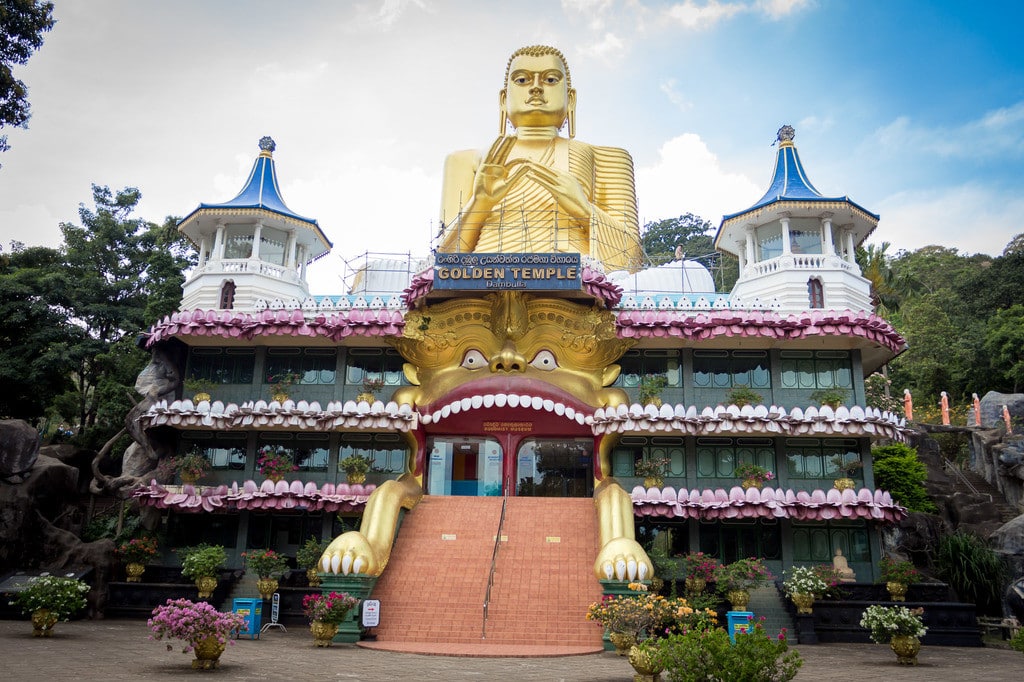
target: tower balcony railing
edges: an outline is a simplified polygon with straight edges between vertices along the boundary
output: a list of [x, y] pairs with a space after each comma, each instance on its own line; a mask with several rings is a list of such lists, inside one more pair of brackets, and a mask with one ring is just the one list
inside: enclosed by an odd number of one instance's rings
[[861, 274], [858, 266], [838, 256], [819, 254], [798, 254], [793, 253], [782, 255], [755, 263], [748, 263], [742, 274], [740, 279], [749, 279], [768, 275], [776, 272], [796, 270], [810, 270], [817, 271], [838, 270], [857, 275]]
[[299, 283], [303, 281], [298, 271], [292, 268], [279, 265], [256, 259], [223, 259], [209, 261], [202, 266], [195, 269], [192, 274], [192, 278], [202, 275], [256, 274], [280, 280], [284, 282]]

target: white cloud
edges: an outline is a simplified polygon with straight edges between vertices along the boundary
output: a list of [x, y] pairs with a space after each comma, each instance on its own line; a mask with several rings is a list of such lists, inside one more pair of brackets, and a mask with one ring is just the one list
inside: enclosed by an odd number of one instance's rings
[[716, 224], [724, 215], [748, 208], [760, 195], [761, 191], [756, 184], [741, 174], [730, 173], [721, 168], [717, 157], [696, 134], [687, 133], [665, 142], [659, 150], [659, 161], [651, 167], [641, 167], [636, 170], [639, 206], [642, 222], [677, 216], [690, 211]]
[[627, 50], [625, 42], [613, 33], [608, 32], [603, 35], [600, 40], [590, 45], [584, 46], [579, 49], [580, 53], [591, 55], [607, 62], [622, 57]]
[[812, 6], [812, 0], [759, 0], [756, 4], [757, 9], [772, 19], [777, 20], [808, 7]]
[[676, 106], [679, 110], [684, 111], [691, 109], [693, 105], [677, 88], [677, 82], [675, 78], [670, 78], [659, 84], [659, 89], [666, 95], [670, 102]]
[[908, 116], [901, 116], [877, 130], [870, 140], [871, 144], [883, 150], [911, 149], [944, 157], [976, 159], [1013, 156], [1018, 157], [1024, 153], [1024, 101], [986, 112], [980, 118], [955, 126], [916, 126]]
[[666, 15], [670, 18], [686, 28], [698, 30], [708, 28], [722, 20], [730, 18], [738, 14], [749, 10], [749, 6], [741, 3], [723, 3], [716, 0], [709, 0], [703, 4], [693, 0], [685, 0], [685, 2], [674, 4], [666, 10]]
[[613, 0], [562, 0], [562, 7], [564, 12], [578, 14], [585, 17], [588, 21], [588, 27], [592, 30], [602, 30], [607, 23], [607, 17], [613, 10]]
[[1023, 231], [1021, 217], [1024, 213], [1024, 197], [973, 184], [963, 186], [903, 192], [887, 197], [876, 205], [881, 216], [876, 241], [890, 241], [897, 249], [913, 250], [932, 244], [954, 247], [967, 254], [980, 253], [999, 255], [1013, 236]]
[[370, 10], [365, 7], [361, 8], [360, 23], [370, 27], [374, 27], [387, 30], [396, 25], [409, 8], [413, 6], [421, 10], [430, 11], [430, 6], [423, 0], [383, 0], [376, 11]]
[[0, 223], [3, 227], [2, 234], [2, 248], [8, 250], [11, 241], [18, 241], [30, 246], [40, 246], [57, 247], [62, 244], [63, 238], [58, 226], [61, 220], [74, 220], [76, 216], [54, 216], [48, 206], [39, 204], [17, 204], [0, 207]]

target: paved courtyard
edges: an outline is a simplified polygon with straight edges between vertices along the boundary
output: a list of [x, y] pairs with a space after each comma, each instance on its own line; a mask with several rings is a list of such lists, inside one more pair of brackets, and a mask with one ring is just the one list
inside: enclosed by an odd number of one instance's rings
[[[255, 641], [244, 639], [225, 650], [218, 672], [193, 671], [189, 665], [193, 655], [167, 650], [164, 642], [150, 641], [144, 621], [101, 620], [59, 623], [52, 638], [33, 638], [28, 621], [0, 621], [0, 678], [17, 682], [33, 680], [194, 680], [208, 675], [217, 680], [340, 680], [363, 681], [420, 680], [429, 681], [476, 680], [628, 682], [634, 673], [626, 660], [611, 653], [551, 658], [466, 658], [390, 653], [359, 648], [353, 645], [336, 645], [327, 649], [315, 649], [307, 628], [291, 627], [287, 633], [274, 629]], [[1007, 649], [985, 648], [923, 647], [916, 668], [898, 666], [888, 646], [844, 644], [795, 647], [806, 660], [796, 680], [841, 680], [845, 682], [889, 682], [970, 679], [977, 682], [1018, 681], [1024, 679], [1024, 654]]]

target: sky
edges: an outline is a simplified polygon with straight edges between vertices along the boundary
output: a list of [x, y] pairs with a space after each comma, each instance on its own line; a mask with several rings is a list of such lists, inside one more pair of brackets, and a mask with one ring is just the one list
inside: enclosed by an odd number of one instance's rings
[[812, 183], [826, 196], [845, 195], [882, 218], [870, 242], [891, 242], [890, 253], [935, 244], [996, 256], [1024, 226], [1024, 55], [1019, 34], [1024, 4], [1012, 1], [866, 0], [517, 0], [230, 1], [226, 0], [55, 0], [55, 26], [38, 52], [14, 73], [28, 85], [32, 114], [28, 129], [5, 128], [12, 149], [0, 156], [0, 244], [60, 245], [60, 222], [79, 223], [79, 205], [92, 206], [91, 184], [138, 188], [143, 195], [135, 216], [155, 222], [189, 213], [201, 202], [224, 202], [241, 190], [265, 134], [276, 140], [275, 160], [283, 198], [294, 212], [317, 220], [335, 248], [310, 271], [312, 293], [343, 293], [343, 276], [365, 252], [425, 255], [438, 223], [443, 162], [452, 150], [489, 148], [497, 133], [497, 103], [508, 55], [522, 45], [550, 44], [566, 54], [577, 95], [576, 139], [626, 149], [634, 156], [641, 224], [692, 212], [714, 223], [753, 204], [768, 188], [779, 126], [794, 125], [798, 150]]

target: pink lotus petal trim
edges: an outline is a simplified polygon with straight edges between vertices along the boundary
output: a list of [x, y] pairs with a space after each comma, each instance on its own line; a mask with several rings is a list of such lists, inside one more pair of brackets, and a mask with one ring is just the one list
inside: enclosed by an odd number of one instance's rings
[[165, 485], [152, 480], [150, 484], [137, 488], [131, 495], [143, 505], [188, 512], [233, 511], [247, 509], [306, 509], [312, 511], [357, 511], [362, 509], [376, 486], [372, 484], [358, 485], [326, 483], [318, 489], [315, 482], [296, 480], [289, 482], [282, 480], [275, 484], [268, 480], [260, 484], [248, 479], [239, 487], [236, 481], [229, 487], [223, 484], [215, 486]]

